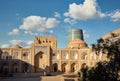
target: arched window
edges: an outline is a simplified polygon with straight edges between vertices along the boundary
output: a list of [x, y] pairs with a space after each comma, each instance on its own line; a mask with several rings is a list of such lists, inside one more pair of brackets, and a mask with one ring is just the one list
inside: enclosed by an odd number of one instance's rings
[[12, 66], [13, 66], [12, 69], [13, 67], [13, 72], [18, 72], [19, 64], [20, 63], [14, 62]]
[[24, 52], [23, 54], [23, 58], [24, 60], [28, 60], [28, 52]]
[[18, 59], [19, 57], [19, 52], [15, 51], [14, 53], [13, 51], [13, 59]]
[[71, 65], [71, 72], [75, 72], [76, 69], [75, 66], [77, 64], [73, 63]]
[[62, 59], [65, 59], [63, 60], [68, 59], [69, 59], [68, 51], [62, 51]]
[[42, 42], [45, 43], [45, 41]]
[[73, 61], [74, 60], [78, 59], [78, 51], [76, 50], [73, 51], [72, 49], [70, 52], [70, 57]]
[[28, 72], [29, 70], [29, 64], [27, 63], [23, 63], [22, 66], [22, 71], [24, 72]]
[[67, 55], [66, 53], [65, 58], [68, 59], [68, 54]]
[[67, 69], [66, 65], [67, 67], [67, 63], [63, 63], [61, 66], [61, 68], [62, 72], [66, 72], [66, 67]]
[[82, 69], [86, 67], [86, 63], [82, 63], [81, 68]]
[[54, 60], [57, 59], [55, 60], [59, 59], [59, 54], [57, 54], [53, 53], [53, 56], [52, 56]]
[[54, 50], [52, 56], [53, 59], [55, 60], [59, 59], [59, 51], [58, 50]]
[[56, 72], [58, 71], [58, 65], [59, 64], [55, 63], [53, 65], [53, 71]]
[[8, 59], [9, 55], [9, 52], [8, 51], [4, 51], [2, 54], [2, 59]]
[[94, 54], [92, 53], [90, 53], [90, 60], [93, 60], [94, 58]]
[[81, 55], [81, 59], [86, 60], [87, 60], [87, 53], [85, 52], [84, 51]]
[[74, 59], [78, 59], [78, 54], [76, 53], [75, 52]]

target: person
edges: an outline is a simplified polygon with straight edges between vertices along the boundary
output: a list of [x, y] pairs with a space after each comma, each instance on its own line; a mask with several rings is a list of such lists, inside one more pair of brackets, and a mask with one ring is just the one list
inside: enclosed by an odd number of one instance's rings
[[44, 76], [46, 76], [46, 72], [44, 70]]
[[27, 72], [25, 72], [25, 76], [27, 76]]
[[27, 68], [25, 68], [25, 76], [27, 76], [27, 72], [28, 72]]

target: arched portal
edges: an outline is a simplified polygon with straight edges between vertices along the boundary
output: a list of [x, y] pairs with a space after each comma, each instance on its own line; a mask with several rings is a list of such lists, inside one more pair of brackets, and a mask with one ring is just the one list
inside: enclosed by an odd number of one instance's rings
[[22, 72], [28, 72], [29, 68], [29, 64], [27, 63], [23, 63], [22, 66]]
[[5, 74], [8, 73], [8, 68], [9, 64], [6, 62], [5, 62], [2, 64], [3, 70], [5, 73]]
[[75, 69], [75, 63], [72, 63], [71, 66], [71, 72], [75, 72], [76, 67]]
[[61, 65], [61, 68], [62, 72], [66, 72], [66, 65], [68, 64], [64, 63]]
[[12, 64], [12, 71], [16, 73], [18, 72], [18, 62], [17, 64], [16, 62]]
[[81, 66], [81, 68], [85, 68], [86, 67], [86, 63], [83, 63]]
[[56, 72], [58, 71], [58, 65], [59, 64], [55, 63], [53, 65], [53, 71]]
[[44, 58], [43, 57], [43, 52], [42, 51], [38, 52], [35, 56], [35, 72], [40, 72], [40, 59]]

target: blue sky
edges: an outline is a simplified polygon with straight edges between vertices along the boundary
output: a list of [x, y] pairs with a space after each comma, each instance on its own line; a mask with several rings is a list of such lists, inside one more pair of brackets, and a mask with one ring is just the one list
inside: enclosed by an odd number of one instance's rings
[[10, 47], [15, 45], [18, 44], [24, 47], [30, 47], [34, 39], [34, 36], [56, 36], [58, 40], [58, 46], [59, 48], [63, 48], [67, 46], [68, 36], [68, 31], [69, 29], [78, 28], [83, 30], [84, 32], [84, 38], [86, 43], [90, 45], [96, 42], [96, 40], [103, 36], [103, 35], [108, 33], [116, 29], [120, 28], [120, 0], [0, 0], [0, 47]]

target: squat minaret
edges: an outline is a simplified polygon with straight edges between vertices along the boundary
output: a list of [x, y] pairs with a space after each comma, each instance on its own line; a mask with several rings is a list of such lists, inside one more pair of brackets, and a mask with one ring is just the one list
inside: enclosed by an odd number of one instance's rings
[[78, 39], [84, 40], [83, 37], [83, 33], [81, 29], [71, 29], [70, 31], [69, 29], [68, 42], [69, 42], [73, 40]]

